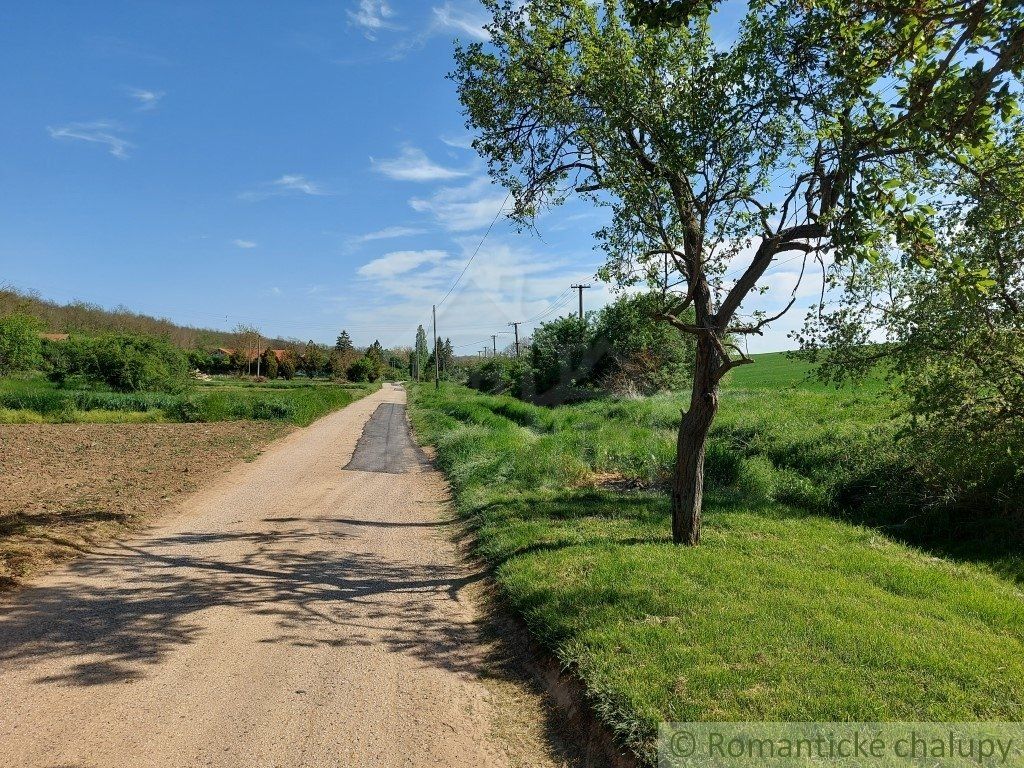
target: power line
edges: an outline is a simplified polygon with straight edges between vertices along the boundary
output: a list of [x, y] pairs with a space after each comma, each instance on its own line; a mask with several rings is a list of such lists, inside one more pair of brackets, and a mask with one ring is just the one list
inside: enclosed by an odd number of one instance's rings
[[563, 307], [572, 300], [571, 289], [567, 289], [558, 297], [544, 310], [538, 314], [524, 321], [529, 324], [548, 316], [553, 312]]
[[503, 212], [506, 205], [512, 194], [510, 190], [487, 228], [472, 255], [452, 285], [444, 296], [437, 304], [437, 306], [442, 306], [447, 299], [458, 285], [468, 269], [479, 253], [487, 238]]

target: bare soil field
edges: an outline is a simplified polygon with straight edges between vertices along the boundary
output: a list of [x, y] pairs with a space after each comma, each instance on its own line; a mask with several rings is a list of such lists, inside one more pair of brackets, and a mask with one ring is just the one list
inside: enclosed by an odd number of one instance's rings
[[0, 425], [0, 591], [16, 585], [24, 577], [81, 554], [100, 543], [136, 530], [207, 480], [228, 470], [242, 460], [253, 460], [267, 444], [294, 429], [290, 425], [268, 422], [226, 422], [209, 424], [69, 424]]

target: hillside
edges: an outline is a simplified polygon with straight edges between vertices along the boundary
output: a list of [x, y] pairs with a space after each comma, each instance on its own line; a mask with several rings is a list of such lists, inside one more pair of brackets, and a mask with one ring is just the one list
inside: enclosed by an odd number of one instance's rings
[[[123, 306], [107, 309], [95, 304], [79, 301], [63, 304], [9, 287], [0, 286], [0, 317], [15, 312], [21, 312], [37, 318], [44, 324], [46, 332], [92, 334], [110, 332], [123, 332], [145, 334], [165, 338], [176, 345], [185, 349], [198, 348], [234, 347], [239, 344], [241, 336], [230, 331], [181, 325], [166, 318], [159, 318], [135, 312]], [[268, 339], [268, 344], [287, 344], [285, 339]]]

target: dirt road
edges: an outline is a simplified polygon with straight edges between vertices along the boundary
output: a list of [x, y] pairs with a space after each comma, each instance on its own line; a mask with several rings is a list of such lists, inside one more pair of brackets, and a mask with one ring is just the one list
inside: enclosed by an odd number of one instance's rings
[[254, 462], [190, 499], [185, 510], [138, 538], [104, 548], [0, 601], [0, 766], [505, 766], [510, 758], [492, 728], [498, 706], [480, 671], [484, 652], [469, 591], [481, 575], [459, 561], [444, 529], [443, 485], [438, 475], [422, 462], [408, 435], [401, 388], [386, 388], [280, 441]]

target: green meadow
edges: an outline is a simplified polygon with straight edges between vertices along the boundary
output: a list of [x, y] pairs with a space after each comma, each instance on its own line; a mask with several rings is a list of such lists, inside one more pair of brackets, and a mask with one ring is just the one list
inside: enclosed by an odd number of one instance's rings
[[658, 721], [1020, 720], [1024, 715], [1024, 571], [1019, 558], [976, 547], [956, 551], [925, 547], [907, 522], [915, 518], [914, 462], [897, 447], [898, 410], [878, 381], [839, 390], [807, 379], [807, 367], [782, 355], [764, 355], [732, 373], [722, 394], [722, 408], [708, 446], [704, 541], [695, 549], [672, 546], [666, 485], [675, 448], [675, 426], [686, 400], [670, 395], [639, 399], [604, 399], [553, 408], [538, 407], [504, 396], [489, 396], [452, 384], [413, 388], [410, 415], [421, 441], [434, 446], [475, 552], [489, 564], [505, 601], [545, 647], [583, 681], [593, 707], [624, 745], [649, 763]]

